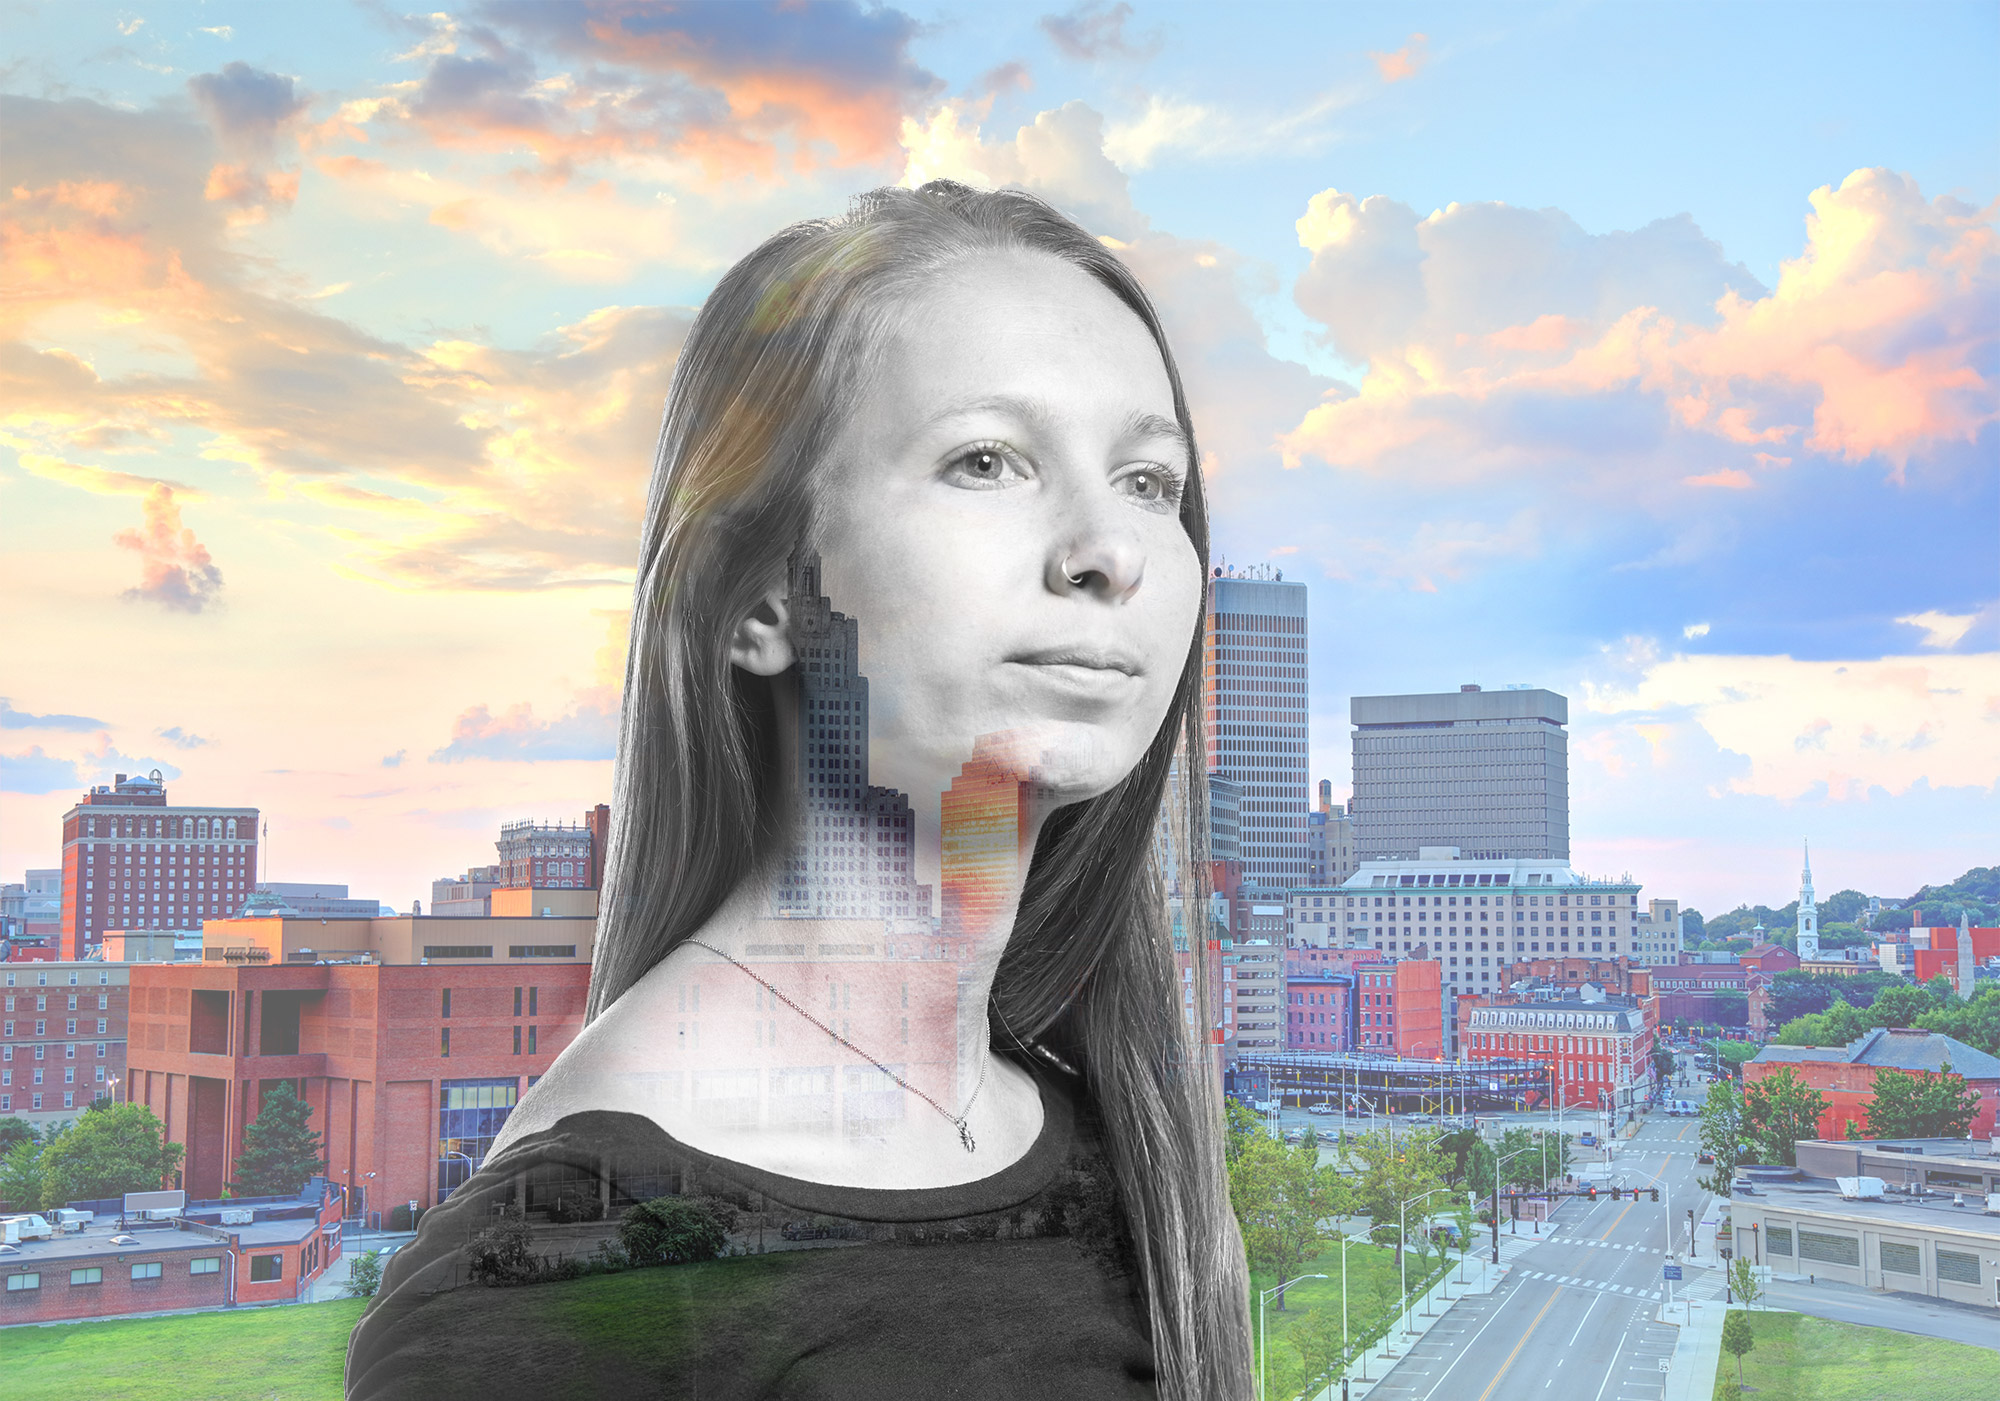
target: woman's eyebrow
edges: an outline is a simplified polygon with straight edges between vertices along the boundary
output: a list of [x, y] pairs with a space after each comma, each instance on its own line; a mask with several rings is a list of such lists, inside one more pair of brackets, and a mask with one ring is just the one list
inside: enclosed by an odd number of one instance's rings
[[[1045, 400], [1003, 393], [951, 405], [930, 416], [919, 427], [919, 434], [958, 418], [988, 412], [1013, 417], [1037, 434], [1048, 435], [1060, 418]], [[1174, 444], [1185, 457], [1192, 451], [1188, 435], [1175, 419], [1147, 411], [1134, 411], [1127, 416], [1120, 428], [1119, 442], [1165, 439]]]

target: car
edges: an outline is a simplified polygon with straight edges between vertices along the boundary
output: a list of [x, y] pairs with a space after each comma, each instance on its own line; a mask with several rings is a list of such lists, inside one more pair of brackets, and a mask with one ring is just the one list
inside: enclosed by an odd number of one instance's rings
[[1332, 1115], [1337, 1112], [1332, 1105], [1324, 1103], [1316, 1103], [1308, 1106], [1307, 1112], [1314, 1115]]
[[1580, 1134], [1578, 1139], [1580, 1146], [1587, 1147], [1593, 1147], [1597, 1146], [1597, 1139], [1595, 1134], [1590, 1131], [1585, 1131]]
[[1713, 1164], [1715, 1160], [1715, 1156], [1713, 1152], [1705, 1149], [1698, 1151], [1697, 1158], [1698, 1164], [1707, 1165]]
[[1283, 1141], [1289, 1145], [1297, 1145], [1303, 1142], [1304, 1130], [1297, 1128], [1285, 1130]]

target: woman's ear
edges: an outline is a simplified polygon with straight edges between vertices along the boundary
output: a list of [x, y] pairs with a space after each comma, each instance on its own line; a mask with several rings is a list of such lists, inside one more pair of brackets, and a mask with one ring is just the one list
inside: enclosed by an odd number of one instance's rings
[[776, 676], [788, 669], [794, 662], [794, 651], [790, 638], [790, 624], [787, 591], [782, 583], [764, 595], [738, 624], [732, 635], [729, 654], [732, 664], [756, 675]]

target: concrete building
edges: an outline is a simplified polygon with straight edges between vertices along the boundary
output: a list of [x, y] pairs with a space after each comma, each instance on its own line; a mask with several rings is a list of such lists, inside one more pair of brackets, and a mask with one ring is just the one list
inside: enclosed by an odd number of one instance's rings
[[1676, 964], [1682, 950], [1681, 927], [1681, 908], [1677, 900], [1653, 898], [1648, 900], [1645, 908], [1639, 910], [1632, 923], [1629, 958], [1635, 963], [1657, 966]]
[[1339, 885], [1354, 873], [1357, 861], [1352, 818], [1347, 813], [1345, 806], [1331, 802], [1331, 781], [1322, 779], [1319, 785], [1319, 801], [1316, 810], [1307, 815], [1306, 842], [1307, 875], [1306, 884], [1314, 886]]
[[1947, 1065], [1980, 1095], [1980, 1109], [1969, 1130], [1975, 1138], [1993, 1134], [2000, 1105], [2000, 1059], [1941, 1033], [1901, 1028], [1874, 1028], [1842, 1047], [1767, 1046], [1743, 1068], [1745, 1083], [1754, 1083], [1786, 1067], [1829, 1101], [1818, 1128], [1822, 1138], [1843, 1138], [1848, 1124], [1865, 1133], [1867, 1109], [1873, 1103], [1876, 1074], [1884, 1070], [1913, 1075], [1938, 1072]]
[[1546, 1067], [1560, 1099], [1566, 1106], [1607, 1112], [1630, 1111], [1651, 1098], [1654, 1082], [1652, 1053], [1656, 1028], [1646, 1001], [1625, 998], [1562, 996], [1556, 988], [1526, 994], [1461, 1000], [1463, 1056], [1472, 1060], [1535, 1061]]
[[1348, 810], [1353, 819], [1360, 863], [1414, 859], [1426, 848], [1456, 847], [1470, 859], [1568, 862], [1567, 698], [1541, 688], [1487, 692], [1470, 684], [1453, 693], [1360, 697], [1351, 699], [1354, 786]]
[[62, 904], [62, 872], [60, 868], [25, 870], [23, 882], [0, 886], [0, 939], [30, 943], [44, 943], [53, 949], [60, 939]]
[[348, 919], [368, 919], [378, 917], [383, 906], [377, 900], [350, 897], [345, 884], [288, 882], [260, 882], [256, 888], [258, 892], [278, 897], [286, 907], [300, 916]]
[[294, 1199], [248, 1198], [190, 1201], [171, 1219], [144, 1219], [122, 1214], [122, 1199], [78, 1204], [96, 1218], [46, 1240], [24, 1240], [0, 1256], [0, 1325], [54, 1322], [176, 1310], [295, 1302], [342, 1252], [342, 1194], [323, 1177], [312, 1177]]
[[460, 876], [436, 879], [432, 882], [429, 914], [439, 917], [484, 916], [491, 914], [490, 897], [494, 891], [502, 887], [501, 870], [498, 865], [470, 868]]
[[1285, 993], [1283, 937], [1263, 932], [1247, 940], [1233, 940], [1223, 951], [1225, 1019], [1232, 1017], [1234, 1056], [1269, 1054], [1282, 1048], [1285, 1038], [1284, 997]]
[[258, 873], [258, 809], [246, 807], [171, 806], [157, 770], [145, 778], [116, 774], [113, 784], [93, 787], [62, 819], [63, 849], [60, 957], [72, 960], [87, 958], [108, 929], [193, 929], [207, 919], [234, 915], [254, 888]]
[[1241, 572], [1219, 565], [1209, 583], [1203, 688], [1209, 769], [1237, 785], [1240, 793], [1239, 847], [1245, 882], [1273, 899], [1307, 882], [1306, 835], [1308, 777], [1309, 699], [1307, 656], [1307, 588], [1302, 582], [1285, 582], [1281, 572], [1262, 565]]
[[113, 1093], [126, 1075], [130, 971], [126, 965], [90, 960], [40, 962], [0, 966], [0, 1116], [18, 1116], [40, 1129], [78, 1117], [96, 1096]]
[[[2000, 1308], [2000, 1217], [1981, 1212], [1979, 1198], [1957, 1190], [1904, 1191], [1899, 1166], [1937, 1151], [1949, 1157], [1951, 1175], [1982, 1183], [1986, 1192], [2000, 1188], [2000, 1167], [1988, 1145], [1919, 1140], [1898, 1143], [1802, 1141], [1796, 1145], [1799, 1169], [1755, 1170], [1754, 1192], [1746, 1192], [1741, 1178], [1728, 1206], [1735, 1251], [1783, 1278], [1809, 1278], [1867, 1289], [1919, 1294], [1966, 1304]], [[1873, 1165], [1884, 1169], [1881, 1177], [1867, 1170]]]

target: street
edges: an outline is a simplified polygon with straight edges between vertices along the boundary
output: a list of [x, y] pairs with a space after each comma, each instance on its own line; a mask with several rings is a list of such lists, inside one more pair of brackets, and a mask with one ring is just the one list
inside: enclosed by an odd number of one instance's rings
[[[1662, 1273], [1671, 1219], [1684, 1253], [1690, 1209], [1699, 1223], [1710, 1199], [1694, 1184], [1698, 1121], [1655, 1116], [1616, 1148], [1597, 1203], [1572, 1198], [1535, 1237], [1526, 1222], [1502, 1225], [1503, 1259], [1510, 1265], [1507, 1281], [1490, 1294], [1464, 1299], [1411, 1350], [1375, 1393], [1399, 1401], [1507, 1401], [1511, 1398], [1552, 1398], [1557, 1380], [1564, 1384], [1563, 1401], [1656, 1401], [1664, 1393], [1664, 1360], [1673, 1350], [1676, 1328], [1657, 1321], [1667, 1292]], [[1711, 1247], [1704, 1266], [1685, 1265], [1682, 1285], [1703, 1298], [1721, 1291]], [[1611, 1201], [1610, 1186], [1661, 1188], [1663, 1200]]]

